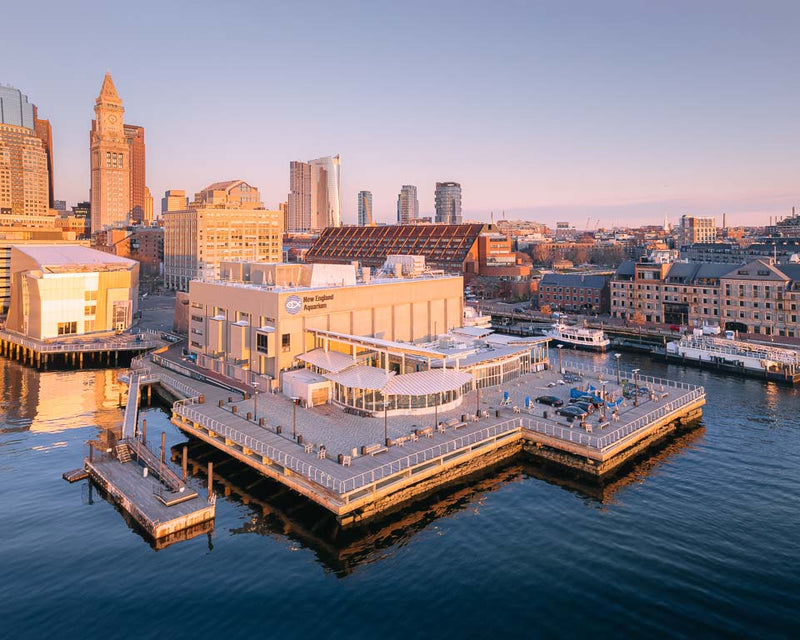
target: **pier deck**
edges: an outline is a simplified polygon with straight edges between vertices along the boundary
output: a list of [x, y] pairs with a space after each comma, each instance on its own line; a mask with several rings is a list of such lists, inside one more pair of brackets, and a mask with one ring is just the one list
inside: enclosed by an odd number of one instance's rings
[[[702, 388], [682, 383], [639, 376], [639, 387], [647, 390], [636, 403], [629, 397], [620, 407], [619, 420], [601, 419], [599, 410], [581, 425], [554, 414], [553, 407], [535, 404], [526, 412], [525, 396], [556, 395], [568, 399], [571, 387], [591, 384], [599, 390], [604, 379], [608, 395], [619, 397], [623, 386], [617, 385], [616, 371], [598, 370], [579, 362], [568, 362], [564, 368], [583, 377], [578, 383], [566, 384], [555, 370], [533, 373], [491, 389], [480, 390], [480, 412], [475, 391], [469, 393], [459, 408], [438, 414], [438, 421], [444, 424], [444, 430], [429, 429], [437, 423], [433, 415], [389, 416], [387, 430], [392, 446], [384, 447], [384, 415], [368, 418], [351, 415], [331, 405], [293, 411], [292, 401], [280, 395], [260, 394], [256, 401], [192, 379], [185, 382], [204, 398], [204, 402], [189, 398], [174, 404], [172, 422], [184, 432], [205, 441], [333, 511], [345, 523], [366, 517], [448, 480], [523, 451], [600, 477], [682, 424], [699, 418], [706, 397]], [[175, 374], [150, 364], [151, 371], [176, 388]], [[304, 439], [301, 445], [292, 436], [292, 424], [296, 417], [296, 432]], [[632, 375], [623, 371], [620, 382], [627, 383]], [[414, 438], [413, 429], [431, 434]], [[367, 455], [362, 455], [362, 447], [368, 447]]]
[[[84, 467], [93, 481], [105, 491], [156, 541], [174, 536], [180, 532], [194, 529], [200, 534], [208, 529], [197, 525], [213, 521], [215, 514], [215, 501], [213, 496], [209, 499], [198, 494], [196, 489], [180, 482], [174, 472], [163, 466], [159, 477], [158, 465], [148, 461], [148, 456], [157, 461], [156, 456], [138, 444], [139, 453], [135, 459], [122, 462], [112, 455], [96, 452], [84, 461]], [[149, 474], [144, 475], [145, 468]]]

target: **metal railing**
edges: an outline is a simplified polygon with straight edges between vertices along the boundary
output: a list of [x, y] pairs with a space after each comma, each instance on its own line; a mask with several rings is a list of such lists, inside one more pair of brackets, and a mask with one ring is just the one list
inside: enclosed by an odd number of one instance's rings
[[41, 353], [62, 353], [123, 350], [147, 350], [164, 344], [162, 340], [138, 340], [133, 339], [127, 340], [110, 341], [104, 340], [72, 342], [50, 342], [32, 339], [0, 329], [0, 338]]
[[189, 403], [176, 403], [173, 407], [173, 412], [244, 447], [285, 467], [325, 488], [341, 493], [341, 486], [342, 482], [316, 466], [299, 459], [256, 438], [245, 434], [232, 427], [207, 416], [192, 408]]
[[[614, 367], [603, 367], [585, 363], [565, 359], [563, 369], [566, 371], [578, 372], [596, 377], [601, 374], [605, 380], [611, 381], [615, 381], [617, 377], [617, 369]], [[659, 387], [683, 389], [689, 391], [700, 387], [687, 383], [646, 375], [639, 373], [637, 379], [640, 387], [646, 387], [655, 385]], [[622, 368], [620, 368], [620, 379], [634, 382], [634, 376], [632, 372]]]
[[382, 466], [341, 482], [342, 487], [338, 492], [343, 493], [350, 492], [412, 467], [474, 444], [517, 430], [522, 428], [521, 419], [515, 418], [454, 439], [387, 463]]

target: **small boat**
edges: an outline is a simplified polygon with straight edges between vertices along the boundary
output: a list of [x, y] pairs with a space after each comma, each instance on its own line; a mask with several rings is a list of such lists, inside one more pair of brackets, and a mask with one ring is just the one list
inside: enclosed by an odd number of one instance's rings
[[560, 322], [553, 326], [553, 328], [546, 332], [545, 336], [559, 344], [575, 348], [599, 352], [603, 352], [609, 347], [610, 342], [601, 329], [593, 329], [567, 325]]

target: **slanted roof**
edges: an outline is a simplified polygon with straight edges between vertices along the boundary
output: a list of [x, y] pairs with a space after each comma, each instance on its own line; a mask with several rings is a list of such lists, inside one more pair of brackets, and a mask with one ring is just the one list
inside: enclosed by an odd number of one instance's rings
[[242, 180], [231, 180], [227, 181], [216, 182], [209, 185], [203, 191], [218, 190], [223, 190], [227, 191], [232, 187], [243, 182]]
[[635, 272], [635, 262], [631, 260], [624, 262], [620, 264], [615, 273], [615, 277], [618, 276], [634, 276]]
[[128, 269], [133, 267], [137, 262], [127, 258], [77, 245], [12, 245], [12, 248], [26, 255], [35, 261], [43, 272], [68, 271], [72, 270], [79, 271], [91, 270]]
[[540, 285], [562, 286], [575, 288], [576, 287], [584, 288], [601, 289], [605, 286], [607, 280], [605, 276], [595, 275], [573, 274], [557, 274], [551, 273], [543, 276]]
[[120, 102], [121, 100], [115, 87], [110, 71], [106, 71], [98, 98], [98, 102], [103, 101], [113, 101]]
[[335, 373], [339, 372], [356, 365], [356, 361], [350, 356], [336, 351], [326, 351], [319, 348], [297, 356], [298, 360], [305, 362], [326, 372]]
[[345, 387], [372, 390], [382, 390], [395, 374], [381, 369], [364, 365], [356, 365], [337, 373], [326, 374], [326, 378]]
[[466, 384], [471, 382], [473, 378], [471, 374], [449, 369], [434, 369], [399, 375], [391, 378], [382, 390], [384, 395], [402, 395], [419, 396], [457, 390]]
[[737, 279], [775, 281], [784, 282], [788, 277], [776, 267], [762, 260], [755, 260], [747, 264], [738, 266], [728, 270], [723, 276], [727, 279]]

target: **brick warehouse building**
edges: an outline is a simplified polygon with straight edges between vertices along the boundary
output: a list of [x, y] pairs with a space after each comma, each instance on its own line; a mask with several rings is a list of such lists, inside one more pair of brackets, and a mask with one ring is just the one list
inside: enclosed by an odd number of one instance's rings
[[306, 262], [345, 264], [357, 262], [361, 265], [374, 268], [382, 267], [388, 255], [424, 255], [426, 265], [431, 268], [464, 275], [466, 281], [475, 276], [512, 278], [527, 277], [530, 273], [530, 265], [523, 262], [512, 249], [511, 240], [496, 231], [494, 225], [478, 224], [416, 224], [370, 227], [348, 226], [326, 228], [305, 255]]
[[567, 274], [545, 274], [539, 283], [539, 306], [549, 305], [552, 310], [588, 313], [607, 313], [610, 309], [609, 277], [597, 275]]

